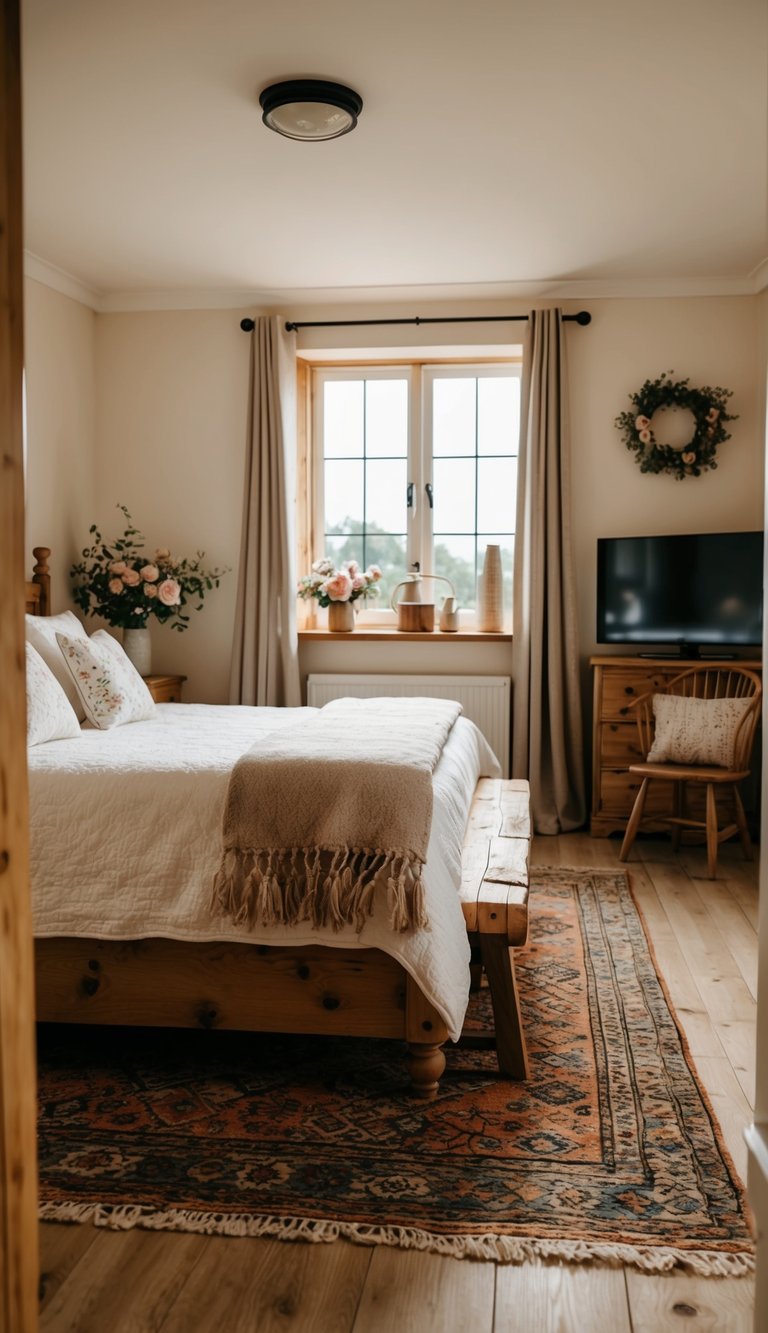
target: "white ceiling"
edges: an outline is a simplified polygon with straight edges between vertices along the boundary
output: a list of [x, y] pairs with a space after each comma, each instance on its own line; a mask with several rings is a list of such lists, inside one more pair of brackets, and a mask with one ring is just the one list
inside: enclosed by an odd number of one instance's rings
[[[358, 296], [382, 287], [442, 294], [502, 294], [526, 285], [569, 291], [671, 290], [756, 290], [768, 252], [768, 7], [763, 0], [289, 0], [43, 0], [23, 0], [26, 246], [102, 297], [141, 292], [264, 294], [269, 301]], [[272, 80], [303, 75], [336, 79], [359, 90], [365, 105], [356, 131], [336, 141], [304, 144], [282, 139], [262, 126], [257, 93]]]

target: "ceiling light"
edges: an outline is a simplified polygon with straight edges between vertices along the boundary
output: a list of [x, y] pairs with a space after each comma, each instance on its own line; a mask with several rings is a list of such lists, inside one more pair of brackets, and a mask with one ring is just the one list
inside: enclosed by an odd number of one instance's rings
[[355, 127], [363, 104], [359, 95], [347, 86], [324, 80], [297, 79], [276, 83], [266, 88], [260, 95], [259, 101], [263, 109], [263, 121], [269, 128], [286, 137], [308, 141], [333, 139], [347, 133]]

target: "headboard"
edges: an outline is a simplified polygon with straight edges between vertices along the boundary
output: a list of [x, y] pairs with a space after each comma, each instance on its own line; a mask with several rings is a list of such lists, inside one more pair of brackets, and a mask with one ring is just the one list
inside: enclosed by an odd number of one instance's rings
[[25, 583], [25, 609], [27, 613], [37, 615], [51, 615], [50, 576], [50, 570], [48, 562], [51, 554], [50, 548], [40, 547], [35, 547], [32, 552], [35, 559], [32, 580]]

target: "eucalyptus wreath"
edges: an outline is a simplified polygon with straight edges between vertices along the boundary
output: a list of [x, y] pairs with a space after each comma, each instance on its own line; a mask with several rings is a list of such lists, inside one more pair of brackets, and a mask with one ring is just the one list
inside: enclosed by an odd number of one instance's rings
[[[716, 386], [691, 387], [689, 379], [673, 380], [674, 371], [669, 370], [654, 380], [647, 380], [637, 392], [629, 395], [634, 409], [622, 412], [614, 421], [622, 434], [627, 448], [633, 450], [641, 471], [648, 473], [672, 472], [678, 480], [718, 467], [715, 458], [717, 446], [731, 437], [724, 423], [738, 418], [727, 411], [728, 400], [733, 392]], [[652, 417], [658, 409], [672, 406], [689, 409], [694, 416], [695, 426], [693, 437], [682, 450], [657, 443], [652, 430]]]

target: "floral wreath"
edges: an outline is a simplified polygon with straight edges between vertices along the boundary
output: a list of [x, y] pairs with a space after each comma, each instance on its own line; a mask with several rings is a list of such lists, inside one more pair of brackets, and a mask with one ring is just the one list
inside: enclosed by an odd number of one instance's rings
[[[626, 447], [635, 451], [640, 470], [647, 473], [672, 472], [678, 480], [688, 476], [698, 476], [704, 471], [717, 468], [715, 457], [717, 445], [731, 438], [723, 423], [738, 419], [726, 410], [732, 391], [717, 387], [691, 388], [688, 379], [672, 381], [673, 371], [669, 370], [654, 380], [647, 380], [638, 392], [628, 395], [635, 408], [622, 412], [614, 421], [622, 433]], [[692, 438], [682, 450], [657, 443], [652, 431], [652, 418], [658, 408], [674, 406], [690, 410], [695, 418], [695, 430]]]

